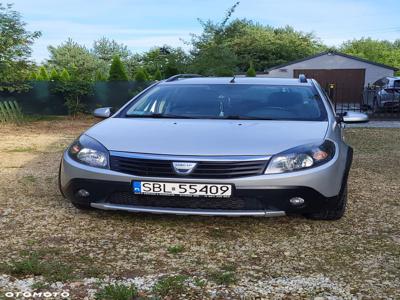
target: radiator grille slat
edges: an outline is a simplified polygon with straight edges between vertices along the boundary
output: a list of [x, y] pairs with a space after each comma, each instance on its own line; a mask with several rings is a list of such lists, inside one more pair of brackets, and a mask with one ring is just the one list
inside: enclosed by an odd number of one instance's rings
[[[233, 161], [198, 161], [197, 165], [191, 174], [187, 175], [180, 175], [175, 172], [172, 163], [174, 161], [165, 160], [147, 159], [131, 157], [133, 158], [111, 155], [110, 158], [110, 166], [112, 170], [137, 176], [156, 177], [198, 178], [233, 178], [259, 175], [263, 174], [268, 160]], [[190, 162], [194, 162], [192, 159]]]

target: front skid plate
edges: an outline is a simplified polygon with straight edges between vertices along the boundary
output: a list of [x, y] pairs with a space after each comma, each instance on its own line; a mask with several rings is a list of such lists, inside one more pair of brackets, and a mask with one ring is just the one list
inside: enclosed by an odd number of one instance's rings
[[212, 216], [227, 216], [231, 217], [240, 216], [249, 216], [270, 217], [274, 217], [283, 216], [287, 214], [283, 211], [278, 211], [256, 210], [218, 210], [196, 209], [169, 208], [155, 207], [133, 206], [107, 203], [91, 203], [91, 207], [104, 210], [118, 210], [132, 212], [152, 213], [157, 214], [164, 214], [187, 215]]

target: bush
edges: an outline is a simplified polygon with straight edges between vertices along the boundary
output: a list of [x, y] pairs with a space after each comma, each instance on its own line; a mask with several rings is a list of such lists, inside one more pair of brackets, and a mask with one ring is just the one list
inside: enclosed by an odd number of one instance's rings
[[141, 68], [139, 69], [138, 69], [135, 75], [134, 79], [139, 82], [144, 82], [149, 80], [147, 72], [142, 68]]
[[60, 79], [60, 75], [58, 74], [57, 70], [53, 68], [50, 74], [50, 79], [53, 80], [58, 80]]
[[37, 80], [46, 81], [47, 81], [49, 80], [49, 76], [45, 67], [43, 66], [42, 65], [39, 69], [38, 76], [37, 75]]
[[162, 79], [162, 75], [160, 70], [157, 68], [157, 69], [153, 76], [153, 79], [158, 81]]
[[112, 81], [124, 81], [128, 80], [128, 77], [124, 67], [119, 57], [120, 56], [114, 56], [112, 62], [109, 73], [109, 80]]
[[71, 80], [67, 81], [62, 81], [55, 82], [52, 88], [52, 92], [60, 94], [64, 97], [65, 101], [65, 105], [67, 106], [69, 114], [75, 116], [81, 113], [85, 112], [85, 107], [86, 109], [85, 103], [82, 103], [82, 98], [93, 93], [93, 85], [91, 82]]
[[250, 62], [250, 65], [246, 73], [246, 77], [256, 77], [256, 70], [255, 70], [252, 62]]
[[64, 68], [61, 73], [59, 77], [60, 80], [63, 81], [69, 81], [71, 79], [70, 76], [69, 72]]

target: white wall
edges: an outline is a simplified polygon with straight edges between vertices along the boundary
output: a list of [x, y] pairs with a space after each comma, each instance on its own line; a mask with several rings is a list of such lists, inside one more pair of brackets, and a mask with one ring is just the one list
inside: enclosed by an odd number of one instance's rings
[[368, 83], [372, 83], [381, 78], [387, 76], [393, 76], [395, 71], [378, 66], [364, 62], [334, 54], [326, 54], [308, 60], [296, 63], [277, 69], [272, 70], [267, 74], [257, 75], [263, 77], [273, 77], [292, 78], [294, 73], [294, 69], [365, 69], [365, 87]]

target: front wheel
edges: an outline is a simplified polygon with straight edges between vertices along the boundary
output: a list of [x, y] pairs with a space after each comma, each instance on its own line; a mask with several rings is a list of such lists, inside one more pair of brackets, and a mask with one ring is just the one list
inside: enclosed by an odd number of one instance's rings
[[347, 183], [346, 183], [343, 190], [338, 197], [335, 207], [327, 209], [324, 209], [318, 212], [314, 213], [306, 214], [305, 217], [315, 220], [339, 220], [344, 214], [346, 209], [347, 201]]

